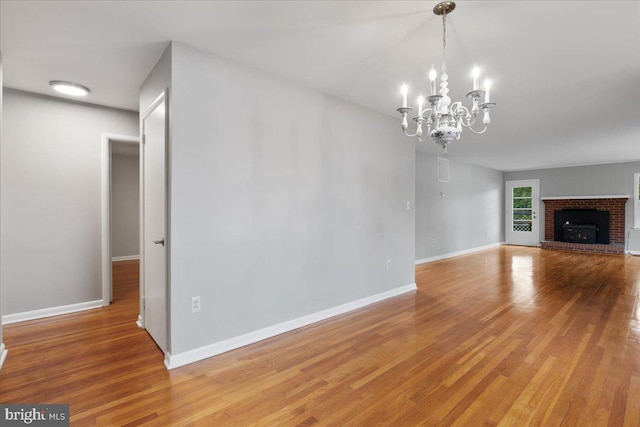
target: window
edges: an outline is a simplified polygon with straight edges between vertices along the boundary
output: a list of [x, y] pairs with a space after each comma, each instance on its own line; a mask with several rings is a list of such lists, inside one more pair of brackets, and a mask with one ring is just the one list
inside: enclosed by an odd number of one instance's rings
[[634, 210], [634, 228], [640, 229], [640, 173], [635, 173], [634, 176], [633, 188]]
[[528, 186], [526, 187], [513, 187], [513, 204], [512, 208], [513, 222], [513, 231], [517, 231], [532, 232], [532, 187]]

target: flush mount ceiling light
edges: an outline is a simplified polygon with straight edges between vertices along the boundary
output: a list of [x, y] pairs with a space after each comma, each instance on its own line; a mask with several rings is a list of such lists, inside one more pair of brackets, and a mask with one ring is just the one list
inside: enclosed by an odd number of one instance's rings
[[[439, 94], [436, 93], [436, 70], [432, 67], [429, 73], [430, 85], [430, 95], [426, 99], [432, 108], [422, 108], [425, 100], [421, 95], [418, 99], [418, 115], [412, 119], [417, 123], [416, 132], [410, 135], [407, 131], [408, 125], [407, 116], [413, 109], [407, 106], [407, 99], [408, 89], [406, 85], [402, 85], [403, 107], [396, 109], [402, 116], [402, 128], [405, 135], [412, 137], [417, 136], [420, 142], [424, 142], [430, 137], [443, 148], [443, 153], [447, 154], [447, 145], [461, 136], [463, 126], [467, 128], [476, 134], [484, 133], [490, 124], [490, 109], [496, 104], [490, 101], [490, 81], [485, 79], [484, 90], [478, 88], [479, 69], [475, 66], [472, 72], [473, 82], [473, 89], [467, 93], [466, 97], [472, 99], [472, 109], [468, 109], [459, 102], [452, 103], [448, 93], [448, 77], [446, 67], [446, 16], [455, 9], [455, 2], [445, 1], [436, 5], [433, 10], [434, 14], [442, 16], [443, 30], [443, 56], [441, 80]], [[483, 112], [483, 128], [479, 130], [472, 129], [481, 108]], [[427, 128], [426, 135], [423, 139], [423, 122], [426, 122]], [[478, 102], [484, 96], [484, 102]]]
[[53, 80], [49, 81], [49, 85], [55, 90], [59, 92], [67, 95], [76, 96], [83, 96], [87, 95], [90, 91], [90, 89], [82, 85], [76, 83], [65, 81]]

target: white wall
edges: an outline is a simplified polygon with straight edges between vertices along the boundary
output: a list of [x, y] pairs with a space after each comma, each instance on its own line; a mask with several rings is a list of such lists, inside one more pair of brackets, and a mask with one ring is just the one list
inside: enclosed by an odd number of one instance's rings
[[[509, 172], [505, 172], [504, 177], [505, 181], [529, 179], [540, 179], [540, 197], [565, 196], [629, 195], [631, 199], [627, 201], [625, 213], [625, 237], [633, 226], [633, 174], [640, 172], [640, 161], [630, 162], [570, 167], [554, 168]], [[541, 201], [540, 212], [540, 239], [544, 241], [544, 203]]]
[[450, 160], [450, 182], [439, 182], [437, 174], [437, 158], [418, 151], [416, 158], [416, 260], [419, 261], [454, 253], [499, 243], [504, 240], [503, 212], [504, 200], [503, 172]]
[[139, 155], [113, 154], [111, 158], [111, 174], [112, 178], [111, 197], [112, 202], [111, 221], [111, 243], [112, 257], [139, 256], [139, 208], [140, 202], [139, 195]]
[[1, 170], [1, 251], [2, 311], [4, 315], [97, 300], [101, 299], [101, 132], [134, 136], [138, 131], [138, 113], [99, 107], [5, 89], [3, 114]]
[[[407, 200], [413, 207], [415, 154], [414, 144], [403, 136], [393, 119], [303, 87], [174, 43], [171, 76], [171, 272], [171, 354], [176, 354], [413, 283], [414, 279], [414, 210], [406, 210]], [[191, 296], [201, 296], [202, 312], [191, 314]], [[391, 270], [386, 269], [386, 259], [392, 259]]]

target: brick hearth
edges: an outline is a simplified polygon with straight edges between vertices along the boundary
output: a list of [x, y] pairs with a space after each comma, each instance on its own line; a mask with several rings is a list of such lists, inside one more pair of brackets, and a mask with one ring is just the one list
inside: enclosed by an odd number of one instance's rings
[[545, 249], [555, 249], [582, 252], [596, 253], [613, 254], [624, 254], [624, 245], [612, 244], [607, 245], [603, 244], [590, 244], [574, 243], [555, 241], [541, 241], [541, 247]]
[[[629, 197], [624, 196], [607, 198], [606, 197], [596, 198], [543, 198], [545, 213], [545, 241], [541, 242], [541, 247], [586, 252], [611, 253], [624, 253], [625, 237], [625, 206]], [[562, 209], [596, 209], [602, 211], [609, 211], [610, 219], [610, 245], [571, 243], [554, 241], [554, 211]]]

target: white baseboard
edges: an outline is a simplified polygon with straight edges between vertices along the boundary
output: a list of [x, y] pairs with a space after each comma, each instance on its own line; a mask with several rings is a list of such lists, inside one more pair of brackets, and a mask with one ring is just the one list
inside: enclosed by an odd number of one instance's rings
[[633, 228], [628, 231], [627, 238], [627, 253], [633, 255], [640, 255], [640, 229], [636, 228]]
[[7, 356], [8, 351], [6, 348], [4, 343], [0, 343], [0, 371]]
[[86, 302], [42, 309], [19, 313], [4, 315], [2, 317], [2, 324], [8, 324], [53, 316], [65, 314], [102, 307], [103, 300], [95, 300]]
[[112, 257], [112, 262], [122, 261], [133, 260], [138, 260], [140, 259], [140, 255], [130, 255], [128, 256]]
[[185, 352], [173, 355], [169, 353], [165, 353], [165, 366], [169, 370], [195, 362], [278, 335], [294, 330], [325, 319], [338, 315], [417, 289], [416, 283], [407, 285], [321, 311], [252, 332]]
[[446, 254], [428, 258], [417, 260], [415, 261], [415, 265], [418, 265], [440, 260], [454, 257], [473, 253], [501, 246], [505, 244], [504, 242], [496, 243], [479, 247], [464, 250]]

